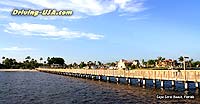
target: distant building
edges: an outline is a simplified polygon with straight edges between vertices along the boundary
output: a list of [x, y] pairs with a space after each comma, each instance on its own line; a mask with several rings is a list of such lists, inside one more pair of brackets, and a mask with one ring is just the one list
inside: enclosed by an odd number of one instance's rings
[[114, 66], [110, 66], [110, 67], [107, 68], [109, 69], [113, 69], [114, 70], [118, 68]]
[[93, 65], [92, 64], [91, 69], [97, 69], [98, 68], [97, 65]]
[[133, 64], [133, 62], [123, 59], [122, 59], [117, 63], [118, 69], [126, 69], [127, 68], [126, 65], [129, 64]]
[[139, 66], [140, 65], [139, 60], [133, 60], [132, 65]]
[[59, 64], [51, 64], [51, 68], [62, 68], [63, 66]]
[[156, 62], [156, 67], [175, 67], [177, 63], [177, 61], [176, 60], [168, 59], [166, 60], [161, 60]]
[[196, 67], [200, 67], [200, 64], [199, 64], [197, 65], [196, 66]]

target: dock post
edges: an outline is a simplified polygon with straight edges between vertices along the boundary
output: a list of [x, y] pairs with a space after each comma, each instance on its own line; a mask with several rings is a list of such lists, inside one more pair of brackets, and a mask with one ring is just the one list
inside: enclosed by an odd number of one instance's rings
[[162, 89], [164, 86], [164, 82], [165, 81], [161, 80], [161, 85]]
[[101, 76], [99, 74], [98, 78], [99, 77], [98, 79], [101, 80]]
[[131, 84], [131, 78], [128, 79], [128, 84], [132, 85]]
[[108, 76], [107, 75], [106, 79], [109, 83], [110, 80], [110, 77]]
[[141, 81], [138, 77], [138, 82], [141, 83]]
[[94, 79], [96, 77], [92, 75], [92, 79]]
[[153, 84], [157, 83], [156, 82], [155, 78], [154, 80], [153, 78]]
[[175, 81], [173, 79], [172, 81], [172, 87], [176, 86], [175, 85]]
[[146, 80], [144, 78], [143, 80], [143, 86], [147, 85], [146, 84]]
[[138, 85], [141, 86], [142, 84], [141, 83], [141, 79], [138, 78]]
[[130, 79], [126, 78], [125, 79], [128, 84], [128, 80]]
[[119, 78], [117, 76], [116, 78], [116, 82], [118, 83], [119, 82]]
[[185, 90], [188, 90], [188, 84], [185, 80], [184, 84]]
[[153, 86], [156, 86], [156, 79], [153, 79]]
[[197, 82], [195, 82], [196, 89], [197, 88], [199, 87], [199, 83]]

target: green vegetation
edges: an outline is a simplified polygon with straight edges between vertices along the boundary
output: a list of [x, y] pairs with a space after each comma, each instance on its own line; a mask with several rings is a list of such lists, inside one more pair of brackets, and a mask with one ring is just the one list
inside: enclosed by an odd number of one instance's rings
[[65, 62], [63, 58], [54, 58], [56, 57], [51, 58], [47, 57], [49, 58], [47, 60], [49, 65], [54, 64], [64, 65], [65, 63], [63, 62]]
[[147, 61], [147, 66], [150, 67], [154, 67], [155, 65], [156, 60], [151, 60], [153, 59]]
[[[119, 69], [118, 65], [118, 61], [114, 62], [110, 62], [105, 64], [99, 61], [92, 61], [76, 63], [76, 62], [68, 64], [69, 65], [65, 64], [65, 60], [63, 58], [57, 57], [48, 57], [47, 60], [43, 59], [43, 57], [41, 57], [38, 59], [37, 60], [31, 57], [32, 56], [28, 56], [21, 62], [17, 62], [16, 59], [11, 58], [7, 58], [3, 56], [2, 59], [2, 63], [0, 63], [0, 69], [32, 69], [40, 67], [51, 68], [61, 68], [80, 69], [84, 69], [82, 68], [89, 69], [98, 69], [102, 68], [109, 69]], [[183, 66], [184, 61], [184, 57], [182, 56], [179, 57], [178, 60], [179, 61], [170, 59], [167, 60], [163, 57], [160, 56], [155, 59], [151, 59], [146, 61], [143, 59], [140, 64], [139, 60], [134, 60], [132, 63], [131, 61], [124, 63], [125, 67], [127, 68], [124, 68], [130, 70], [135, 69], [152, 69], [152, 70], [178, 68], [182, 68]], [[200, 61], [195, 61], [192, 59], [188, 60], [185, 60], [186, 66], [186, 67], [191, 68], [200, 67]], [[39, 62], [36, 61], [38, 60]]]
[[82, 62], [79, 64], [80, 68], [86, 67], [87, 65], [83, 62]]
[[41, 62], [43, 59], [42, 57], [39, 59], [40, 61], [40, 63], [36, 62], [38, 61], [34, 59], [29, 56], [27, 56], [23, 62], [17, 62], [16, 59], [10, 58], [8, 58], [2, 57], [2, 64], [0, 64], [0, 69], [33, 69], [37, 68], [41, 66], [50, 67], [51, 64], [57, 64], [63, 66], [64, 66], [65, 63], [63, 62], [65, 62], [63, 58], [57, 58], [53, 57], [53, 58], [48, 57], [48, 63], [47, 65], [45, 60], [44, 63], [41, 63]]
[[1, 68], [8, 69], [33, 69], [38, 67], [42, 65], [38, 63], [37, 64], [37, 60], [33, 59], [32, 60], [30, 56], [28, 56], [24, 59], [26, 60], [22, 62], [17, 62], [16, 59], [2, 57], [3, 61], [2, 60], [2, 64], [0, 64], [0, 68], [3, 69]]

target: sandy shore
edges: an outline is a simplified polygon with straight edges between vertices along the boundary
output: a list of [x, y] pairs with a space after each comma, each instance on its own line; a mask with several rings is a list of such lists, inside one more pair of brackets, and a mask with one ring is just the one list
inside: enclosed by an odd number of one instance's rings
[[0, 69], [0, 72], [4, 71], [2, 72], [7, 72], [20, 71], [28, 71], [29, 73], [29, 71], [33, 72], [38, 70], [32, 69]]

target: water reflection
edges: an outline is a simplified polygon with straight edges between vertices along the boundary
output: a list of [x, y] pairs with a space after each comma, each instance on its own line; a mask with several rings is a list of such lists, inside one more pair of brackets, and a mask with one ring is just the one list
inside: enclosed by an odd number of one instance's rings
[[[95, 103], [99, 104], [106, 103], [112, 104], [114, 103], [118, 104], [137, 103], [178, 103], [176, 102], [185, 103], [199, 103], [200, 100], [199, 91], [200, 90], [192, 89], [188, 91], [184, 91], [183, 86], [180, 82], [175, 84], [177, 87], [173, 89], [169, 88], [170, 89], [164, 88], [161, 89], [159, 85], [159, 81], [157, 81], [157, 87], [153, 86], [152, 81], [147, 79], [146, 83], [146, 87], [144, 88], [137, 85], [137, 79], [131, 79], [132, 85], [130, 86], [126, 85], [126, 83], [122, 81], [124, 79], [120, 79], [120, 83], [116, 84], [115, 79], [110, 77], [111, 83], [108, 83], [103, 81], [86, 79], [73, 77], [64, 76], [45, 73], [37, 72], [8, 72], [10, 73], [0, 72], [0, 104], [6, 104], [37, 103], [35, 104], [42, 103], [46, 103], [50, 104], [55, 103], [61, 103], [59, 104], [66, 103], [68, 104], [73, 103], [87, 103], [91, 104]], [[195, 95], [195, 99], [158, 99], [156, 95]], [[171, 86], [170, 82], [166, 82], [164, 86]], [[191, 83], [190, 86], [194, 86]]]

